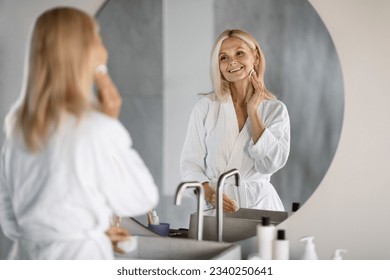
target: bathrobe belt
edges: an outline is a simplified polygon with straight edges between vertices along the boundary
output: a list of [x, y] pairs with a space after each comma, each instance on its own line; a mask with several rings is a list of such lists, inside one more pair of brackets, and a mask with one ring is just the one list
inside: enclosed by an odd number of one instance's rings
[[[270, 177], [264, 177], [264, 175], [258, 175], [256, 174], [249, 177], [241, 177], [241, 184], [239, 185], [243, 185], [243, 183], [254, 182], [268, 182], [270, 181]], [[225, 180], [225, 184], [234, 185], [235, 185], [235, 179], [233, 175], [232, 177], [230, 177]], [[218, 180], [218, 178], [213, 178], [211, 179], [209, 184], [215, 188], [216, 188]]]
[[[245, 178], [241, 177], [241, 180], [240, 185], [237, 190], [239, 194], [239, 203], [240, 207], [246, 208], [248, 207], [248, 203], [247, 194], [245, 188], [245, 183], [254, 182], [258, 182], [256, 183], [263, 182], [270, 182], [270, 178], [269, 177], [259, 176], [256, 175]], [[225, 184], [226, 185], [235, 186], [235, 179], [234, 177], [230, 177], [226, 179]], [[216, 189], [218, 178], [216, 179], [211, 179], [209, 184], [212, 187], [216, 190]]]

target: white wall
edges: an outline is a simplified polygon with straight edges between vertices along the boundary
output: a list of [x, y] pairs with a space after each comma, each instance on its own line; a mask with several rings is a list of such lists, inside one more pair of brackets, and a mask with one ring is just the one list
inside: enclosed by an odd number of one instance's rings
[[198, 97], [197, 94], [211, 91], [209, 64], [210, 53], [214, 39], [214, 18], [213, 1], [205, 0], [163, 0], [163, 5], [164, 60], [164, 156], [164, 195], [173, 195], [182, 179], [179, 172], [179, 159], [187, 128], [189, 117], [193, 107]]
[[293, 256], [298, 257], [301, 253], [302, 245], [297, 240], [304, 235], [315, 235], [319, 258], [328, 259], [336, 248], [348, 249], [345, 259], [390, 259], [390, 202], [390, 171], [390, 92], [389, 88], [390, 42], [389, 30], [390, 22], [390, 1], [384, 0], [333, 0], [329, 1], [309, 0], [324, 21], [334, 41], [341, 62], [345, 88], [345, 116], [338, 150], [331, 166], [323, 181], [312, 197], [304, 204], [301, 210], [279, 227], [287, 229], [288, 238], [292, 241]]
[[[163, 0], [163, 79], [164, 83], [163, 94], [164, 127], [163, 132], [163, 188], [160, 192], [160, 201], [157, 209], [161, 220], [170, 222], [171, 228], [188, 228], [189, 215], [197, 210], [195, 199], [184, 197], [181, 206], [175, 206], [173, 202], [178, 184], [182, 181], [179, 169], [179, 160], [191, 111], [198, 97], [198, 92], [208, 92], [212, 89], [209, 75], [209, 54], [214, 40], [213, 19], [214, 14], [213, 1], [205, 0]], [[136, 217], [140, 220], [146, 222], [145, 217]]]

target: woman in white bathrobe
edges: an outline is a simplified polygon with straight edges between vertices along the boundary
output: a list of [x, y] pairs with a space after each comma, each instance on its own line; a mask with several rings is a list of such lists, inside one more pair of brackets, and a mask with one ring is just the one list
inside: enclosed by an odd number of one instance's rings
[[[106, 70], [107, 52], [102, 43], [95, 20], [83, 12], [70, 8], [57, 8], [44, 13], [37, 20], [32, 35], [27, 86], [23, 94], [6, 119], [5, 124], [6, 137], [1, 156], [0, 209], [0, 223], [4, 234], [18, 245], [16, 259], [112, 259], [114, 255], [109, 235], [113, 235], [113, 229], [109, 230], [111, 216], [133, 216], [145, 213], [157, 204], [158, 192], [151, 175], [136, 151], [132, 147], [131, 136], [117, 119], [120, 112], [121, 99]], [[99, 94], [99, 103], [93, 96], [93, 83], [95, 79]]]
[[284, 207], [276, 191], [270, 182], [271, 175], [280, 169], [285, 165], [288, 158], [290, 146], [290, 125], [288, 112], [286, 106], [267, 90], [264, 83], [265, 59], [258, 43], [251, 35], [243, 30], [225, 30], [217, 39], [211, 54], [211, 69], [214, 91], [201, 97], [194, 107], [190, 118], [186, 137], [181, 156], [181, 173], [184, 181], [201, 181], [204, 187], [207, 201], [215, 207], [216, 199], [215, 187], [218, 179], [221, 174], [234, 168], [239, 170], [241, 177], [241, 183], [238, 189], [234, 186], [233, 178], [229, 180], [224, 189], [223, 207], [225, 212], [233, 212], [237, 210], [235, 201], [239, 201], [240, 207], [258, 209], [283, 211]]

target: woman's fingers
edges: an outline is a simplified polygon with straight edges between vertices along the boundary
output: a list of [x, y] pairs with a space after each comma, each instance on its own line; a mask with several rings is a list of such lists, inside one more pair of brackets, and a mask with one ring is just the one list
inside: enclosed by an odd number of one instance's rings
[[117, 227], [113, 226], [114, 227], [110, 227], [108, 231], [106, 233], [111, 241], [113, 248], [114, 251], [123, 255], [124, 251], [117, 247], [118, 242], [129, 240], [131, 238], [130, 234], [127, 229], [121, 227]]
[[255, 73], [257, 72], [253, 73], [250, 77], [253, 88], [254, 86], [254, 91], [256, 92], [261, 91], [262, 88], [261, 83], [257, 77]]
[[107, 73], [96, 73], [95, 78], [98, 89], [98, 95], [101, 105], [103, 113], [115, 118], [118, 118], [120, 110], [122, 104], [122, 100], [120, 95], [116, 87], [113, 83], [110, 77]]
[[223, 198], [223, 207], [225, 212], [227, 212], [232, 213], [237, 211], [238, 210], [235, 202], [227, 196], [224, 193]]
[[252, 95], [249, 99], [247, 103], [248, 103], [248, 113], [252, 112], [257, 112], [258, 107], [262, 101], [265, 97], [265, 92], [263, 84], [260, 81], [257, 77], [256, 75], [252, 75], [251, 78], [251, 82], [254, 90]]
[[258, 78], [256, 75], [252, 75], [251, 78], [251, 82], [254, 89], [255, 94], [256, 93], [260, 93], [262, 97], [263, 95], [264, 97], [265, 93], [264, 87], [262, 83]]
[[119, 234], [121, 233], [115, 234], [116, 233], [109, 235], [110, 240], [113, 242], [119, 242], [128, 240], [132, 237], [127, 233], [128, 234]]
[[130, 235], [127, 229], [117, 226], [111, 226], [106, 233], [109, 235], [111, 234], [116, 235], [116, 234], [125, 235]]
[[213, 205], [213, 207], [216, 207], [216, 193], [214, 192], [215, 193], [211, 194], [210, 198], [209, 203]]
[[115, 243], [123, 241], [128, 240], [131, 238], [130, 234], [127, 229], [119, 227], [111, 227], [106, 233], [112, 242]]
[[118, 248], [115, 244], [113, 247], [114, 252], [118, 253], [119, 254], [124, 254], [125, 253], [122, 249]]
[[[224, 212], [227, 212], [232, 213], [237, 211], [238, 209], [237, 204], [231, 199], [227, 196], [228, 195], [223, 194], [222, 202], [223, 204], [223, 208]], [[216, 197], [216, 193], [214, 193], [211, 197], [210, 201], [209, 202], [215, 207], [217, 207]]]

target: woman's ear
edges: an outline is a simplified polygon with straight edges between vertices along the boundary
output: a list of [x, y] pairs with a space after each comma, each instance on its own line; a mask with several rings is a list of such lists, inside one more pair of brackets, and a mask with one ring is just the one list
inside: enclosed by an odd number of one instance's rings
[[259, 63], [259, 55], [256, 53], [254, 57], [255, 58], [254, 63], [254, 65], [258, 65]]

